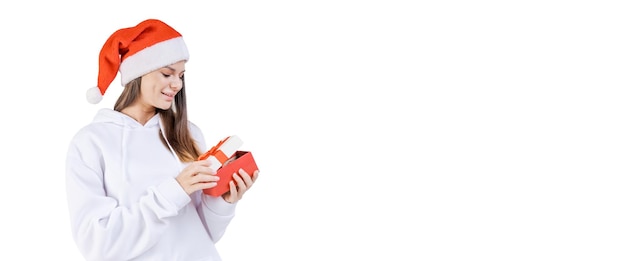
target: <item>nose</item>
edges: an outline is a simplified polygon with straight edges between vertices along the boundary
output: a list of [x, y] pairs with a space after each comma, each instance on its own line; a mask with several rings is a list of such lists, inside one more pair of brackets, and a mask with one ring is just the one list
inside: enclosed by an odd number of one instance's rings
[[170, 84], [170, 86], [173, 90], [177, 91], [181, 89], [183, 85], [183, 80], [180, 78], [176, 77], [172, 77], [173, 79]]

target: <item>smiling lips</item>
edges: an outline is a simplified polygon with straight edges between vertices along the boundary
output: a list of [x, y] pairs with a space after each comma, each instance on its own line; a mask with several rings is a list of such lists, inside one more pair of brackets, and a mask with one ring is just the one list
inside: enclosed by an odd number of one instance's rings
[[173, 93], [165, 93], [163, 92], [161, 93], [167, 97], [166, 100], [170, 101], [173, 100], [175, 94]]

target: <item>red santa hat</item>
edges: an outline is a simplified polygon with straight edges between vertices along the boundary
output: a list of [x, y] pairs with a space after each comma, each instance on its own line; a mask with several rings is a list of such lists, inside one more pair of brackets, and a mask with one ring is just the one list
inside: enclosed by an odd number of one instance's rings
[[102, 47], [99, 57], [99, 71], [98, 75], [97, 86], [87, 90], [87, 100], [91, 103], [96, 104], [101, 101], [105, 92], [116, 76], [118, 71], [120, 72], [122, 86], [135, 79], [159, 68], [181, 61], [187, 61], [189, 58], [188, 50], [184, 42], [181, 34], [171, 27], [160, 20], [152, 19], [148, 19], [132, 27], [119, 29], [111, 35]]

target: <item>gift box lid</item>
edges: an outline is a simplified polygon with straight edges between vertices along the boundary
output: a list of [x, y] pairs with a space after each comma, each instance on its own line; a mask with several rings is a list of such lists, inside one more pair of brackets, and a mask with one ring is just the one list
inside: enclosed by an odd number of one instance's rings
[[235, 153], [241, 146], [243, 142], [237, 135], [232, 135], [223, 139], [216, 145], [206, 152], [198, 157], [198, 160], [202, 160], [207, 159], [211, 162], [211, 167], [216, 170], [220, 168], [228, 159], [232, 157]]

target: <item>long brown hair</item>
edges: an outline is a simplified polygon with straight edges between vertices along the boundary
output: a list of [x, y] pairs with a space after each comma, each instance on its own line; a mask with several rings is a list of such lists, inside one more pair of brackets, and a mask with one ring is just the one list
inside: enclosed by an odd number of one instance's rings
[[[156, 110], [160, 115], [161, 120], [165, 129], [167, 140], [182, 162], [190, 162], [196, 160], [201, 153], [190, 133], [188, 123], [186, 107], [185, 82], [183, 77], [182, 89], [175, 95], [173, 105], [170, 109], [164, 110], [156, 108]], [[141, 77], [131, 81], [126, 85], [115, 104], [114, 110], [120, 111], [129, 106], [139, 97], [140, 93]], [[163, 143], [167, 148], [167, 142], [163, 139], [163, 135], [159, 135]]]

